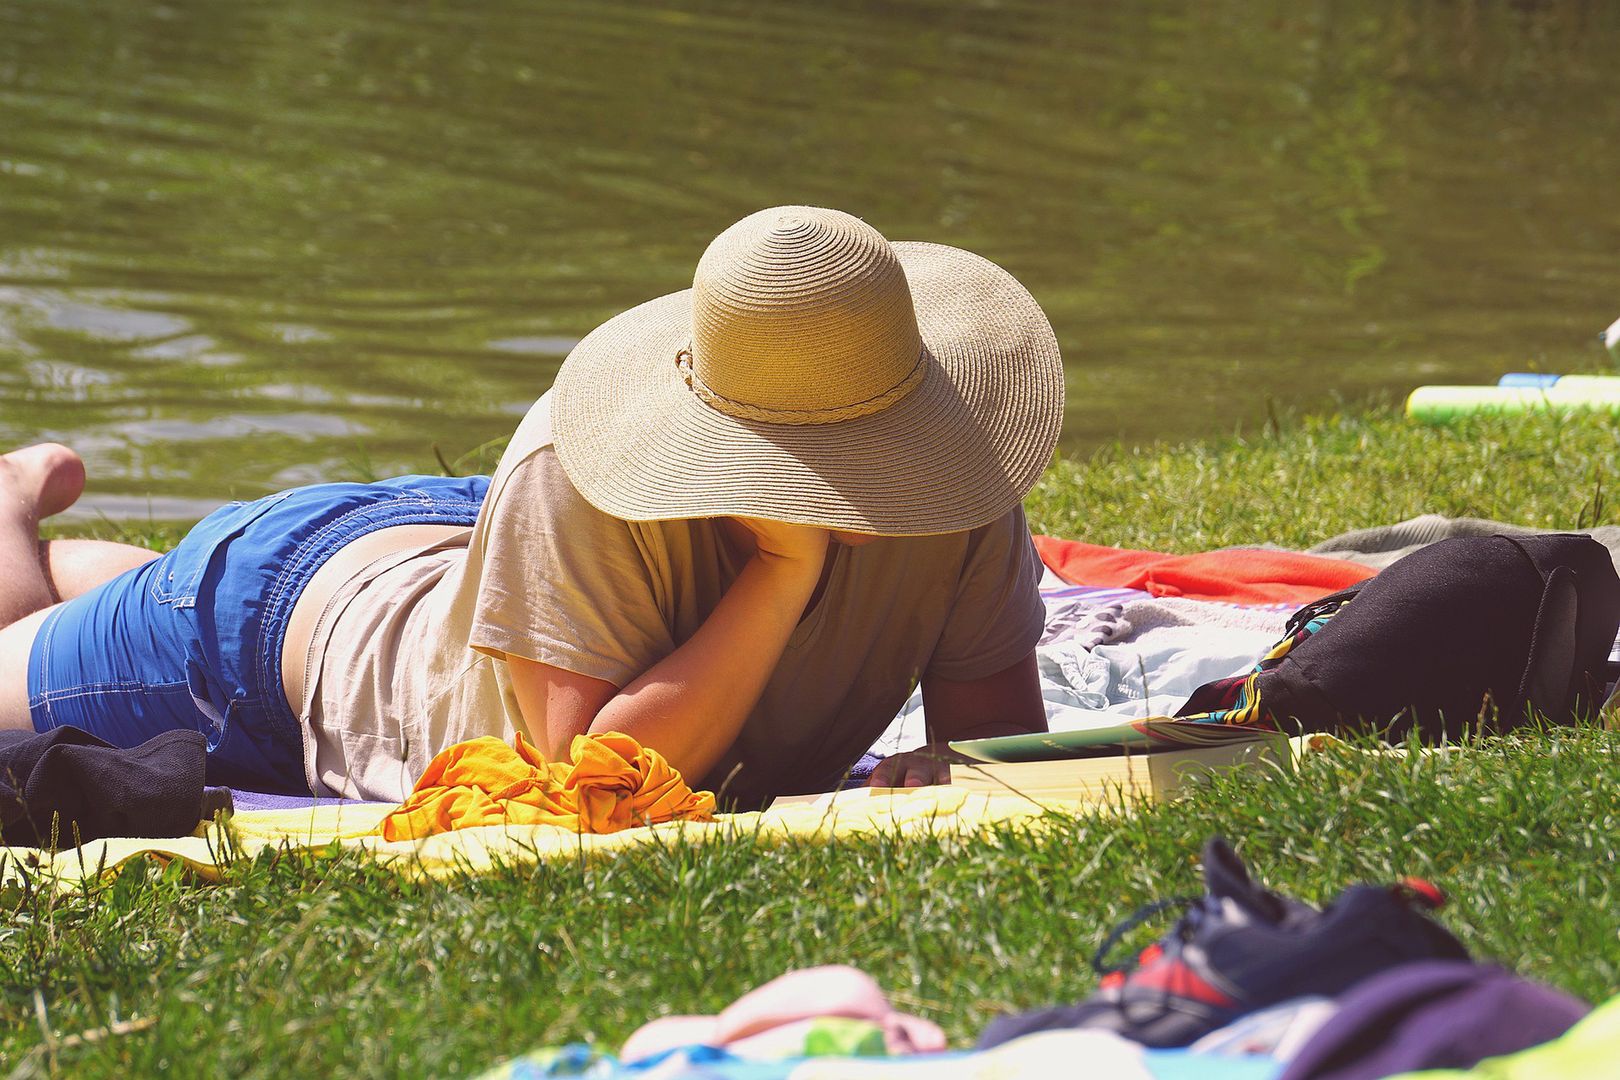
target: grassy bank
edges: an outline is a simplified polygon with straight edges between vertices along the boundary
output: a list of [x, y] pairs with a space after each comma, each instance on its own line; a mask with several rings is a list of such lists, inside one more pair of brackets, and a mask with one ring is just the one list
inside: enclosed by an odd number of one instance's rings
[[1058, 460], [1026, 502], [1034, 529], [1116, 546], [1188, 551], [1267, 541], [1303, 548], [1339, 532], [1429, 513], [1487, 518], [1546, 528], [1576, 528], [1619, 521], [1615, 422], [1605, 417], [1484, 418], [1451, 429], [1412, 426], [1390, 411], [1281, 420], [1259, 434], [1206, 443], [1113, 448], [1081, 460]]
[[[1422, 758], [1319, 755], [1297, 775], [1230, 777], [1184, 801], [1126, 818], [1069, 817], [1040, 832], [1008, 830], [982, 838], [868, 839], [836, 845], [735, 845], [631, 853], [605, 862], [522, 868], [456, 884], [411, 884], [348, 858], [293, 856], [238, 867], [223, 885], [196, 885], [147, 868], [131, 868], [106, 892], [57, 898], [11, 893], [0, 943], [0, 1057], [18, 1075], [128, 1076], [157, 1072], [275, 1076], [311, 1073], [457, 1075], [542, 1043], [594, 1037], [611, 1043], [657, 1012], [710, 1011], [787, 967], [853, 961], [874, 974], [903, 1005], [935, 1018], [963, 1043], [995, 1012], [1084, 994], [1095, 982], [1086, 960], [1112, 924], [1144, 901], [1195, 890], [1197, 847], [1210, 831], [1233, 837], [1266, 880], [1297, 895], [1325, 901], [1345, 882], [1414, 873], [1437, 879], [1453, 895], [1445, 920], [1476, 951], [1592, 999], [1620, 990], [1620, 904], [1614, 873], [1620, 834], [1620, 736], [1594, 728], [1493, 742], [1470, 753]], [[1615, 432], [1609, 421], [1486, 423], [1450, 431], [1427, 431], [1381, 415], [1296, 421], [1248, 440], [1107, 452], [1055, 465], [1028, 503], [1035, 528], [1105, 543], [1188, 550], [1264, 540], [1301, 547], [1336, 532], [1435, 510], [1563, 527], [1615, 520], [1606, 507]], [[74, 1038], [111, 1027], [125, 1034]], [[135, 530], [160, 543], [172, 533]]]

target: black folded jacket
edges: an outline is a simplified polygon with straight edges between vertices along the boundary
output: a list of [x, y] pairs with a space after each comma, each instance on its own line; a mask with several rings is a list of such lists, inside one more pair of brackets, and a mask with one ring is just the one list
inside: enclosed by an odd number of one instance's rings
[[39, 847], [54, 845], [65, 849], [86, 841], [111, 836], [159, 838], [189, 835], [204, 816], [206, 743], [202, 733], [186, 730], [167, 731], [132, 749], [119, 749], [75, 727], [61, 727], [46, 732], [0, 731], [0, 833], [7, 845]]

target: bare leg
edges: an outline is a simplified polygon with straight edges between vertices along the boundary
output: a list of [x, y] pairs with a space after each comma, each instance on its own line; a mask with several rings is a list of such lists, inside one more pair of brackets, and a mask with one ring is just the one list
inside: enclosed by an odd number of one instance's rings
[[96, 540], [39, 541], [38, 522], [71, 506], [82, 492], [85, 479], [83, 462], [70, 449], [56, 444], [41, 444], [0, 456], [0, 729], [29, 729], [32, 723], [28, 706], [27, 667], [36, 634], [56, 602], [74, 599], [116, 576], [158, 557], [156, 552], [134, 546]]
[[40, 520], [68, 508], [84, 490], [84, 467], [80, 457], [60, 444], [40, 444], [0, 456], [0, 626], [6, 626], [56, 601], [44, 565], [38, 531]]
[[128, 570], [141, 566], [158, 557], [159, 553], [146, 548], [107, 541], [76, 539], [47, 541], [43, 546], [43, 560], [48, 580], [57, 599], [64, 601], [76, 598]]

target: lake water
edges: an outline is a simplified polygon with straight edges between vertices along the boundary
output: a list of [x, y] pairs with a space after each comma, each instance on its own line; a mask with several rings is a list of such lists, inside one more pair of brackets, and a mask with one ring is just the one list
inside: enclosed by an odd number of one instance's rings
[[554, 2], [0, 0], [0, 445], [58, 438], [84, 451], [93, 472], [84, 512], [169, 520], [295, 483], [432, 469], [508, 432], [578, 337], [614, 312], [686, 284], [705, 242], [734, 219], [765, 205], [802, 201], [855, 211], [892, 237], [965, 245], [1007, 266], [1029, 286], [1056, 326], [1069, 370], [1065, 447], [1225, 432], [1262, 421], [1271, 406], [1320, 410], [1433, 381], [1489, 381], [1506, 369], [1563, 370], [1600, 363], [1593, 337], [1620, 312], [1620, 4], [1214, 0], [1072, 3], [827, 0], [653, 4]]

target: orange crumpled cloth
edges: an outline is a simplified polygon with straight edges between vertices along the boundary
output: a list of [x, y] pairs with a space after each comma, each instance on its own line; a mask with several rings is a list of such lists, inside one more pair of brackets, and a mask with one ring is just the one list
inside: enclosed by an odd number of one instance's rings
[[433, 758], [408, 799], [382, 821], [377, 830], [386, 840], [417, 839], [457, 829], [488, 825], [551, 825], [582, 833], [612, 833], [634, 826], [674, 820], [712, 820], [716, 800], [711, 792], [694, 792], [660, 754], [621, 732], [574, 736], [570, 749], [572, 763], [550, 762], [517, 732], [510, 747], [496, 737], [487, 736], [452, 745]]

